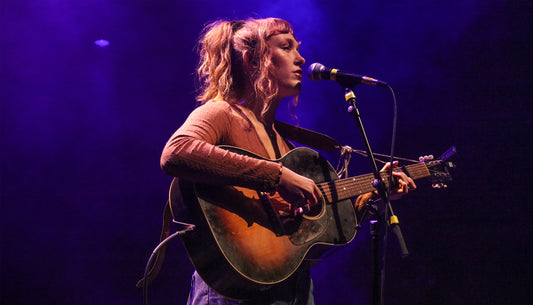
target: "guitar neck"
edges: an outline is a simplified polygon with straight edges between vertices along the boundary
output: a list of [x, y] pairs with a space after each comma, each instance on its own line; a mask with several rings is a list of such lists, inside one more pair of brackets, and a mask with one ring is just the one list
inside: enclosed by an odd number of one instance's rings
[[[320, 189], [328, 202], [334, 202], [350, 198], [353, 198], [362, 194], [374, 191], [375, 189], [373, 185], [374, 178], [374, 174], [367, 174], [363, 175], [331, 181], [318, 184], [319, 189]], [[429, 177], [430, 173], [425, 163], [418, 163], [403, 167], [401, 170], [414, 180]], [[389, 180], [389, 172], [381, 172], [382, 179], [388, 188]]]

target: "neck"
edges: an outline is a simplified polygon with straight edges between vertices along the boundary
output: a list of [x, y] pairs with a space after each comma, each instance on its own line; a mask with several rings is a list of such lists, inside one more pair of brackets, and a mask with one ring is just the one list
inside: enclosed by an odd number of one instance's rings
[[280, 101], [278, 100], [280, 99], [273, 100], [270, 107], [264, 115], [262, 119], [263, 122], [265, 126], [270, 127], [274, 124], [275, 119], [278, 106]]
[[270, 106], [266, 113], [262, 114], [263, 109], [264, 101], [256, 99], [255, 97], [249, 97], [244, 100], [243, 105], [248, 108], [252, 110], [259, 121], [260, 121], [266, 126], [264, 127], [269, 127], [273, 125], [276, 115], [277, 108], [279, 104], [280, 100], [276, 98], [276, 99], [272, 101]]

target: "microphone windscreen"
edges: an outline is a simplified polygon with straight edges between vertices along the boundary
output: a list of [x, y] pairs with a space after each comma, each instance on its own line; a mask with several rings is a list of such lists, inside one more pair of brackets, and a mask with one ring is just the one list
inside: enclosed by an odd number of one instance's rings
[[321, 73], [325, 68], [326, 67], [319, 63], [314, 63], [310, 65], [308, 69], [308, 76], [311, 80], [316, 81], [323, 79], [321, 76]]

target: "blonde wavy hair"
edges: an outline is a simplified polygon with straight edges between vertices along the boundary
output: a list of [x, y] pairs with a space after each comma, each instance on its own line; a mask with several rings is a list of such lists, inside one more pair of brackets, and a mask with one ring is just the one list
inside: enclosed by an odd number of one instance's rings
[[[294, 36], [293, 29], [287, 21], [276, 18], [267, 18], [263, 19], [252, 19], [233, 21], [218, 20], [209, 24], [205, 27], [199, 40], [197, 48], [200, 59], [197, 70], [197, 74], [200, 86], [197, 101], [203, 104], [210, 100], [224, 100], [230, 103], [240, 103], [245, 97], [245, 90], [249, 85], [253, 88], [252, 93], [255, 99], [263, 102], [248, 106], [255, 112], [263, 116], [271, 106], [271, 103], [278, 93], [277, 83], [273, 80], [271, 71], [273, 67], [271, 59], [271, 52], [267, 42], [273, 35], [290, 33]], [[250, 55], [250, 60], [257, 68], [250, 74], [245, 73], [243, 59], [243, 55], [246, 51]], [[297, 102], [297, 97], [289, 107], [293, 110]]]

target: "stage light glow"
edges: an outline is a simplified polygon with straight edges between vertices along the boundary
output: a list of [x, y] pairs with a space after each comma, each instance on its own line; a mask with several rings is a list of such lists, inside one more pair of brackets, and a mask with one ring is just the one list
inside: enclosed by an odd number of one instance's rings
[[98, 39], [100, 40], [96, 40], [95, 39], [94, 44], [100, 47], [106, 47], [111, 43], [107, 40], [103, 39]]

